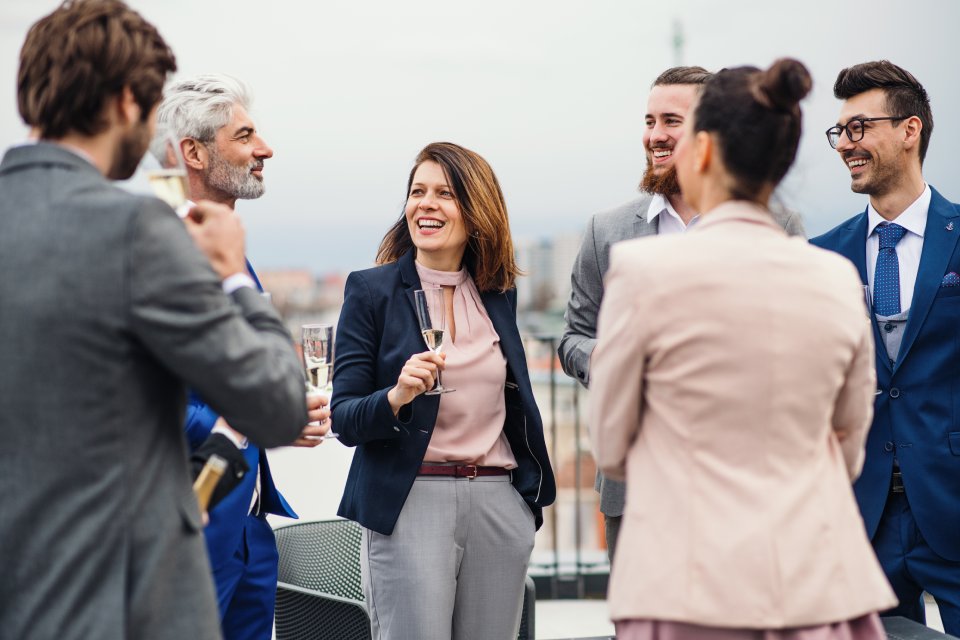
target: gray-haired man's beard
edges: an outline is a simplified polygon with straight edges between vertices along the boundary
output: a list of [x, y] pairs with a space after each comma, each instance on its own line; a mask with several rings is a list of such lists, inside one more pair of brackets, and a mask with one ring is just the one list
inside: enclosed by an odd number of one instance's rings
[[205, 176], [205, 181], [209, 187], [218, 190], [238, 199], [255, 199], [261, 197], [265, 191], [265, 186], [262, 179], [252, 174], [251, 170], [257, 167], [262, 168], [264, 162], [255, 160], [242, 167], [231, 164], [216, 152], [211, 149], [210, 158], [210, 163]]
[[648, 164], [644, 173], [639, 187], [641, 191], [655, 195], [662, 195], [666, 196], [677, 195], [681, 193], [680, 187], [677, 177], [675, 166], [672, 165], [668, 167], [660, 174], [655, 173], [653, 165], [648, 160]]

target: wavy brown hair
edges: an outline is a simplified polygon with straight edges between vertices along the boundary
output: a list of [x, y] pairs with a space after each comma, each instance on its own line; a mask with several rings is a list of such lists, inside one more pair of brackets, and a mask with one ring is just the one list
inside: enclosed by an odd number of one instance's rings
[[[423, 162], [432, 161], [440, 165], [453, 191], [461, 213], [468, 239], [463, 261], [472, 276], [479, 291], [506, 291], [514, 287], [517, 276], [523, 275], [516, 264], [507, 211], [501, 187], [490, 165], [477, 153], [455, 144], [446, 142], [436, 142], [428, 145], [420, 151], [408, 178], [407, 189], [408, 197], [416, 170]], [[376, 258], [377, 264], [393, 263], [414, 247], [404, 211], [382, 239]]]

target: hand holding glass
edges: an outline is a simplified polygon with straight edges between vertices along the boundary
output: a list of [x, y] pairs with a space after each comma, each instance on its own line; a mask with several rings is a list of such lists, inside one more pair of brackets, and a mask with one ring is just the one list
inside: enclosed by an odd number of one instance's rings
[[[329, 396], [332, 392], [333, 341], [332, 334], [332, 326], [327, 324], [304, 324], [302, 328], [302, 342], [303, 358], [306, 376], [307, 394], [325, 394]], [[311, 436], [318, 439], [338, 438], [338, 434], [329, 431], [325, 436]]]
[[[421, 290], [414, 290], [415, 306], [420, 329], [428, 349], [439, 355], [441, 351], [445, 334], [445, 307], [443, 290], [440, 286]], [[430, 390], [426, 391], [424, 395], [435, 395], [455, 391], [442, 385], [440, 372], [438, 371], [434, 387]]]

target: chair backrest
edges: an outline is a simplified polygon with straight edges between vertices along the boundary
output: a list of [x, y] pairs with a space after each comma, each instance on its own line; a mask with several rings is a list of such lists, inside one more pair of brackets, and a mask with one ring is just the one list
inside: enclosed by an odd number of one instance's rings
[[[371, 636], [361, 577], [360, 554], [362, 540], [361, 527], [350, 520], [328, 520], [294, 524], [274, 529], [279, 555], [276, 630], [278, 640], [345, 640], [349, 638], [366, 639]], [[534, 623], [536, 594], [533, 580], [528, 576], [525, 584], [523, 605], [518, 640], [531, 640], [536, 636]]]
[[361, 578], [360, 554], [361, 546], [361, 528], [357, 523], [347, 520], [329, 520], [294, 524], [276, 529], [275, 533], [279, 555], [278, 581], [298, 587], [360, 602], [364, 600]]

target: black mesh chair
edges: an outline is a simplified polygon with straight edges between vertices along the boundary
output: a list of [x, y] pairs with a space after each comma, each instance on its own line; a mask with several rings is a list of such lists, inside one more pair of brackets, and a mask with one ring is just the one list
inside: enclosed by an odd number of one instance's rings
[[[349, 520], [330, 520], [295, 524], [275, 529], [279, 557], [278, 582], [276, 602], [275, 627], [277, 640], [371, 640], [369, 615], [364, 601], [360, 567], [361, 527]], [[534, 640], [535, 587], [532, 579], [527, 576], [518, 640]]]
[[356, 523], [346, 520], [331, 520], [296, 524], [275, 529], [279, 559], [275, 622], [277, 640], [371, 640], [370, 624], [363, 593], [360, 567], [361, 529]]

